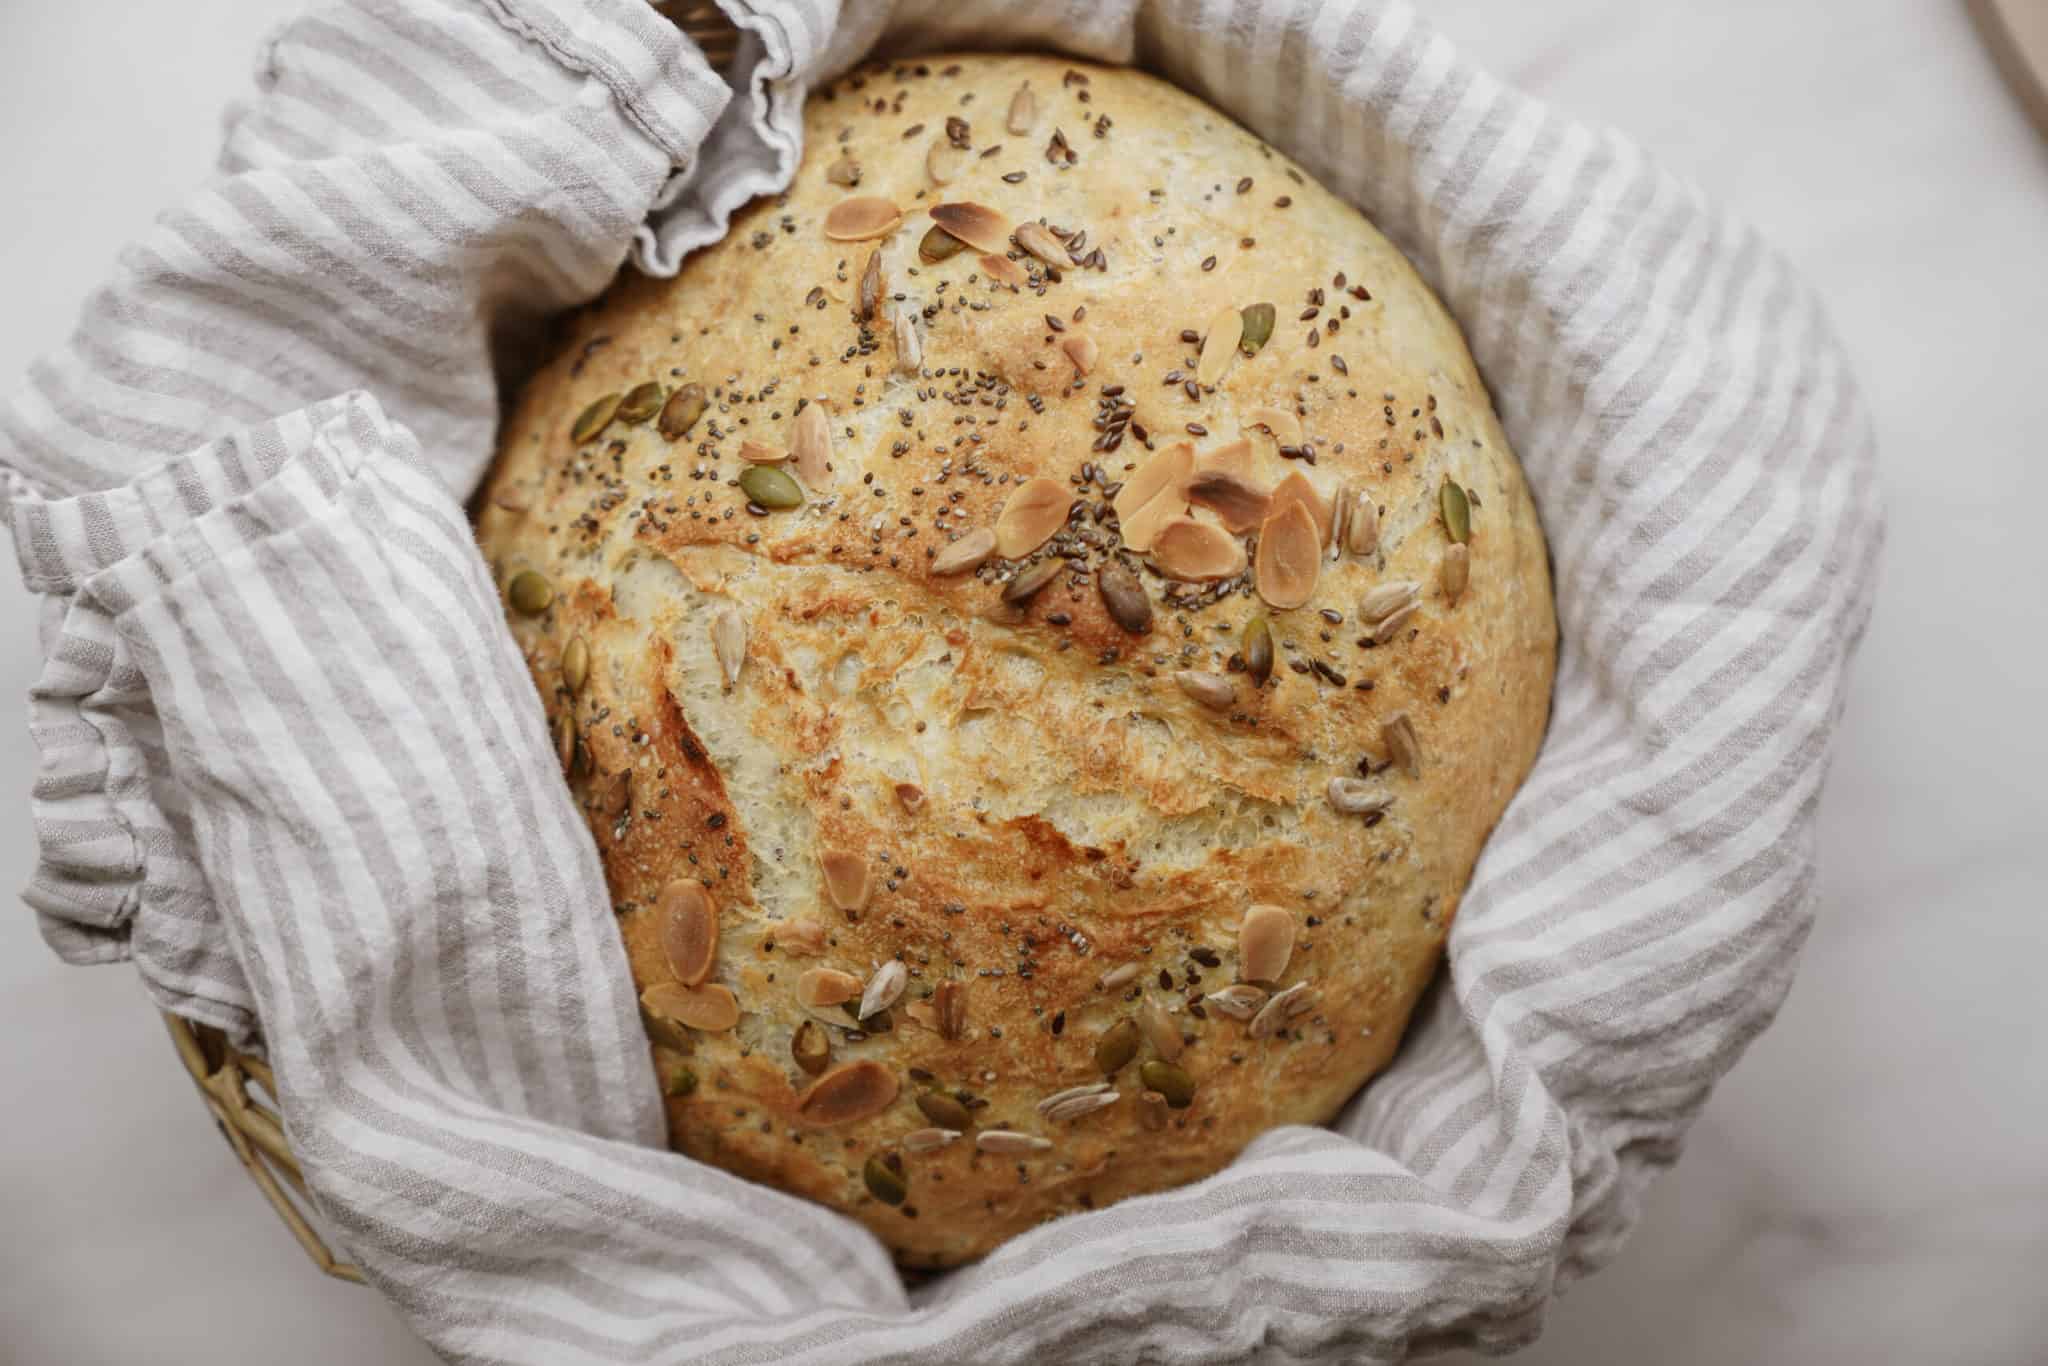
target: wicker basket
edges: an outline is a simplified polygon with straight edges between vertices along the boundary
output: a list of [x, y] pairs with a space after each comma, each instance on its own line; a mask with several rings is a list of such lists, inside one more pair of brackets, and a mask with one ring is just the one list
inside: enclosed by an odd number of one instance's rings
[[[364, 1279], [358, 1267], [336, 1257], [314, 1227], [311, 1202], [299, 1166], [289, 1147], [277, 1111], [275, 1076], [265, 1061], [236, 1051], [218, 1030], [166, 1014], [174, 1044], [236, 1157], [314, 1263], [326, 1274], [360, 1284]], [[714, 69], [723, 69], [735, 55], [739, 33], [711, 0], [668, 0], [653, 6], [697, 43]]]

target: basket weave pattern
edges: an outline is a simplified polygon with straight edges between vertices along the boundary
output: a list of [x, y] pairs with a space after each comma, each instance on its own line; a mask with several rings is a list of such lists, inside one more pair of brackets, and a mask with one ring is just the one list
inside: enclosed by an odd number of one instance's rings
[[[165, 1014], [174, 1045], [237, 1158], [313, 1262], [328, 1275], [359, 1284], [364, 1280], [359, 1268], [337, 1257], [314, 1227], [310, 1214], [312, 1204], [299, 1166], [290, 1149], [276, 1110], [276, 1085], [271, 1069], [262, 1059], [236, 1051], [218, 1030]], [[653, 7], [698, 44], [711, 67], [722, 70], [732, 61], [738, 46], [738, 31], [711, 0], [668, 0]]]

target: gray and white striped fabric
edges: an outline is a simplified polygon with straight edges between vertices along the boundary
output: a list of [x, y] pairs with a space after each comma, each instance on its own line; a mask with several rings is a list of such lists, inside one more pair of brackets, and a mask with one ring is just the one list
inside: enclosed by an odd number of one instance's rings
[[[26, 893], [56, 951], [79, 962], [132, 957], [158, 1002], [268, 1046], [290, 1137], [338, 1240], [440, 1353], [472, 1362], [1385, 1362], [1451, 1343], [1505, 1349], [1531, 1338], [1558, 1287], [1610, 1259], [1710, 1089], [1779, 1006], [1812, 914], [1814, 813], [1882, 536], [1866, 415], [1820, 309], [1778, 256], [1614, 136], [1574, 124], [1501, 87], [1395, 3], [730, 0], [747, 37], [728, 87], [635, 0], [362, 0], [289, 23], [264, 53], [257, 97], [231, 124], [220, 175], [138, 242], [0, 419], [9, 514], [26, 582], [46, 597], [45, 666], [31, 697], [40, 864]], [[1397, 1061], [1330, 1130], [1277, 1130], [1211, 1181], [1048, 1225], [974, 1266], [908, 1292], [879, 1246], [851, 1222], [663, 1151], [660, 1108], [595, 852], [560, 785], [534, 694], [459, 506], [489, 461], [500, 385], [548, 314], [590, 298], [625, 260], [665, 272], [792, 168], [804, 90], [867, 53], [1019, 44], [1147, 65], [1221, 106], [1366, 209], [1416, 260], [1464, 324], [1551, 534], [1564, 651], [1545, 753], [1485, 852], [1450, 939], [1450, 968]]]

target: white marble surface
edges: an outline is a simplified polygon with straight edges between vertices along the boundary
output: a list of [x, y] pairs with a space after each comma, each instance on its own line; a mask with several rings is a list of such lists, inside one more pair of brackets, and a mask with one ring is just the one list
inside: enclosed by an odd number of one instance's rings
[[[2019, 116], [1953, 0], [1722, 0], [1558, 0], [1539, 6], [1436, 0], [1437, 22], [1511, 81], [1631, 134], [1769, 234], [1818, 283], [1856, 360], [1880, 428], [1893, 523], [1884, 588], [1862, 657], [1822, 818], [1822, 916], [1788, 1007], [1712, 1102], [1679, 1169], [1651, 1191], [1638, 1235], [1619, 1262], [1560, 1303], [1529, 1363], [1960, 1363], [2019, 1366], [2048, 1358], [2048, 1083], [2041, 982], [2048, 973], [2048, 595], [2048, 147]], [[412, 1363], [431, 1359], [375, 1297], [314, 1274], [219, 1143], [127, 970], [61, 968], [20, 910], [0, 928], [0, 1363]], [[219, 103], [244, 85], [255, 41], [283, 7], [260, 0], [181, 0], [174, 5], [13, 3], [0, 46], [1, 381], [9, 384], [62, 329], [117, 247], [210, 167]], [[30, 866], [27, 737], [17, 721], [0, 727], [0, 881], [18, 888]], [[31, 676], [31, 606], [9, 573], [0, 582], [0, 697], [20, 697]]]

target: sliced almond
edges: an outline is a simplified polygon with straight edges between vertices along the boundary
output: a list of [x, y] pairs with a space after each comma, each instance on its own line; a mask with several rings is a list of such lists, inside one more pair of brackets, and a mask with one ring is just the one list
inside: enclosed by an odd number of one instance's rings
[[929, 211], [931, 218], [948, 232], [980, 252], [1000, 255], [1006, 250], [1010, 233], [1010, 223], [1003, 215], [988, 207], [974, 202], [951, 202], [932, 206]]
[[827, 893], [833, 905], [840, 910], [858, 910], [864, 908], [872, 891], [870, 867], [866, 859], [857, 854], [831, 849], [821, 856], [821, 864]]
[[829, 183], [850, 188], [858, 185], [862, 174], [861, 165], [848, 153], [843, 153], [826, 169], [825, 176]]
[[893, 330], [896, 354], [896, 368], [899, 373], [914, 375], [920, 371], [922, 363], [922, 348], [914, 311], [903, 308], [894, 317]]
[[1243, 331], [1242, 312], [1235, 306], [1225, 306], [1217, 311], [1210, 319], [1202, 345], [1196, 378], [1203, 387], [1213, 386], [1219, 381], [1236, 355]]
[[1257, 478], [1252, 446], [1248, 440], [1241, 439], [1205, 452], [1196, 459], [1196, 474], [1215, 473], [1228, 475], [1247, 484], [1257, 484]]
[[1321, 539], [1310, 511], [1299, 502], [1291, 502], [1268, 517], [1261, 529], [1255, 571], [1255, 586], [1260, 597], [1270, 606], [1283, 610], [1301, 607], [1312, 598], [1319, 573]]
[[934, 141], [926, 154], [926, 172], [935, 186], [947, 186], [957, 179], [970, 156], [967, 150], [942, 137]]
[[831, 1126], [868, 1118], [885, 1110], [896, 1099], [900, 1084], [895, 1074], [880, 1062], [864, 1060], [842, 1065], [821, 1076], [800, 1095], [796, 1109], [799, 1118], [812, 1125]]
[[990, 528], [982, 527], [970, 531], [938, 550], [930, 562], [930, 571], [937, 576], [947, 576], [968, 572], [980, 566], [995, 554], [997, 547], [996, 533]]
[[711, 632], [715, 656], [719, 664], [725, 687], [729, 690], [737, 684], [743, 668], [747, 650], [747, 623], [736, 608], [724, 607], [712, 619]]
[[1021, 136], [1029, 133], [1035, 124], [1037, 116], [1037, 102], [1028, 81], [1020, 85], [1009, 104], [1005, 125], [1009, 134]]
[[1044, 225], [1035, 221], [1027, 221], [1017, 226], [1014, 233], [1016, 244], [1046, 265], [1059, 268], [1072, 264], [1063, 243]]
[[1378, 545], [1380, 521], [1377, 504], [1370, 492], [1365, 490], [1354, 490], [1347, 496], [1350, 504], [1343, 538], [1346, 550], [1353, 556], [1363, 557], [1373, 554]]
[[729, 989], [715, 984], [693, 988], [677, 983], [657, 983], [642, 993], [641, 1004], [652, 1014], [664, 1021], [691, 1029], [709, 1032], [719, 1032], [731, 1029], [738, 1021], [737, 1001]]
[[901, 224], [903, 216], [898, 207], [888, 200], [874, 196], [857, 196], [840, 201], [827, 212], [824, 222], [824, 232], [828, 239], [839, 241], [861, 241], [887, 236]]
[[1153, 551], [1159, 533], [1167, 524], [1186, 518], [1187, 506], [1184, 487], [1174, 487], [1161, 492], [1125, 520], [1119, 522], [1119, 532], [1127, 548], [1140, 553]]
[[1007, 559], [1019, 558], [1036, 549], [1064, 526], [1070, 509], [1075, 501], [1072, 490], [1066, 483], [1047, 477], [1037, 477], [1026, 481], [1012, 492], [998, 517], [995, 528], [997, 553]]
[[829, 478], [830, 461], [833, 450], [829, 420], [821, 404], [812, 400], [797, 415], [791, 431], [791, 456], [797, 472], [807, 487], [814, 490], [822, 488]]
[[910, 783], [897, 783], [894, 788], [894, 793], [898, 802], [906, 814], [914, 816], [921, 812], [926, 803], [926, 794], [920, 786]]
[[1179, 1027], [1157, 1002], [1148, 998], [1140, 1006], [1137, 1012], [1138, 1022], [1157, 1055], [1165, 1061], [1174, 1061], [1182, 1054], [1185, 1044]]
[[750, 440], [743, 440], [739, 453], [742, 460], [750, 464], [778, 464], [788, 459], [788, 452], [781, 448]]
[[809, 918], [782, 922], [774, 928], [774, 941], [791, 953], [803, 956], [817, 956], [823, 953], [829, 938], [829, 930], [823, 922]]
[[1452, 543], [1446, 547], [1441, 567], [1441, 587], [1446, 598], [1453, 606], [1457, 603], [1468, 585], [1470, 568], [1469, 545], [1462, 543]]
[[1257, 527], [1264, 521], [1270, 510], [1270, 495], [1233, 473], [1211, 470], [1197, 473], [1187, 487], [1188, 500], [1216, 513], [1230, 533], [1239, 534]]
[[1270, 905], [1254, 905], [1247, 910], [1240, 924], [1238, 978], [1243, 982], [1270, 983], [1278, 980], [1286, 970], [1295, 942], [1297, 928], [1294, 916], [1286, 908]]
[[1186, 517], [1177, 517], [1166, 522], [1155, 533], [1150, 553], [1155, 566], [1168, 577], [1189, 582], [1205, 582], [1231, 578], [1242, 573], [1247, 565], [1247, 555], [1241, 542], [1222, 528]]
[[1020, 289], [1029, 283], [1029, 275], [1019, 263], [1001, 254], [985, 254], [979, 258], [979, 263], [986, 275], [1000, 283]]
[[1192, 443], [1179, 442], [1154, 455], [1126, 479], [1112, 503], [1119, 519], [1120, 533], [1127, 547], [1140, 553], [1148, 551], [1159, 526], [1185, 512], [1186, 490], [1194, 465]]
[[1270, 511], [1276, 513], [1291, 502], [1297, 502], [1307, 508], [1316, 525], [1319, 546], [1327, 543], [1332, 530], [1333, 513], [1329, 502], [1323, 498], [1314, 485], [1300, 470], [1294, 470], [1272, 490]]
[[1175, 682], [1187, 696], [1204, 706], [1214, 710], [1228, 710], [1236, 701], [1234, 686], [1222, 675], [1203, 671], [1183, 670], [1174, 674]]
[[858, 997], [864, 989], [860, 979], [852, 974], [829, 968], [815, 968], [806, 971], [799, 977], [796, 988], [797, 999], [806, 1009], [821, 1010], [839, 1006]]
[[1399, 767], [1411, 778], [1419, 778], [1421, 774], [1421, 760], [1419, 740], [1407, 713], [1396, 713], [1382, 724], [1381, 737], [1388, 750], [1390, 762]]
[[663, 888], [657, 904], [662, 917], [662, 940], [665, 956], [678, 981], [689, 987], [699, 987], [708, 977], [715, 960], [718, 937], [717, 913], [709, 895], [699, 883], [679, 878]]
[[1251, 409], [1246, 415], [1244, 421], [1246, 425], [1264, 427], [1279, 444], [1292, 447], [1301, 446], [1304, 433], [1298, 416], [1294, 412], [1271, 406], [1262, 406]]
[[1084, 377], [1091, 372], [1099, 356], [1099, 344], [1087, 333], [1069, 333], [1060, 341], [1060, 348], [1074, 366], [1077, 376]]

